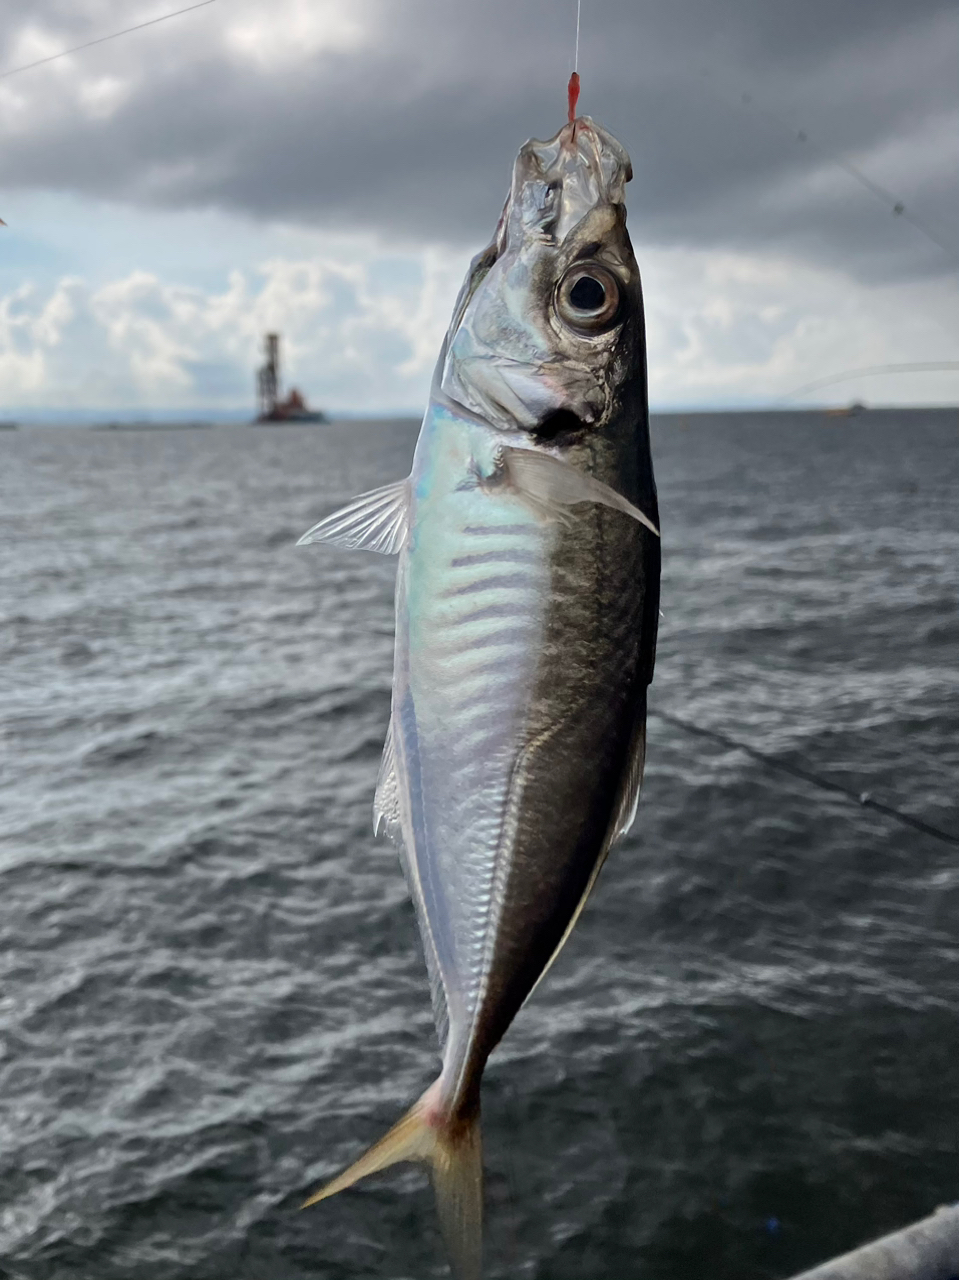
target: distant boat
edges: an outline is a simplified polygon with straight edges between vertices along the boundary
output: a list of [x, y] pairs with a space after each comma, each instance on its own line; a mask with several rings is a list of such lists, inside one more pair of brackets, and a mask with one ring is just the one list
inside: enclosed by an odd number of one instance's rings
[[850, 405], [826, 410], [826, 415], [830, 417], [839, 417], [843, 418], [857, 416], [865, 412], [866, 408], [865, 404], [860, 401], [854, 401]]
[[266, 361], [257, 373], [257, 386], [259, 413], [255, 420], [257, 424], [325, 423], [330, 420], [321, 411], [309, 409], [303, 394], [293, 387], [285, 398], [280, 397], [279, 335], [270, 333], [265, 336], [265, 347]]
[[16, 421], [8, 420], [0, 420], [0, 430], [18, 430], [18, 424]]

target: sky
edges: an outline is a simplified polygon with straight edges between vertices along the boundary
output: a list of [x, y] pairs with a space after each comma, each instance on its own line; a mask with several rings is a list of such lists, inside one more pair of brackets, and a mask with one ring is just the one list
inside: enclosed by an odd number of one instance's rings
[[[513, 157], [525, 138], [551, 136], [563, 122], [576, 25], [576, 0], [223, 0], [30, 70], [4, 74], [22, 65], [179, 8], [178, 0], [29, 0], [0, 9], [0, 218], [0, 415], [249, 413], [263, 332], [283, 333], [284, 372], [313, 402], [340, 414], [420, 413], [456, 292], [471, 255], [488, 241], [506, 194]], [[863, 375], [818, 392], [794, 394], [807, 384], [845, 371], [894, 364], [959, 361], [959, 11], [953, 1], [919, 0], [582, 0], [581, 108], [614, 132], [631, 152], [635, 177], [627, 191], [629, 226], [645, 283], [651, 404], [660, 409], [841, 403], [959, 404], [959, 371]]]

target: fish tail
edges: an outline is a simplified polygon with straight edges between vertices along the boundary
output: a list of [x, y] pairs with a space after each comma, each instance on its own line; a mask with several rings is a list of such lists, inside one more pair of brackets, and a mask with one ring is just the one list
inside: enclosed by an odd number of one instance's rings
[[465, 1116], [446, 1117], [440, 1105], [438, 1080], [386, 1135], [346, 1170], [324, 1186], [303, 1204], [305, 1208], [348, 1188], [364, 1177], [405, 1161], [423, 1162], [430, 1167], [440, 1224], [456, 1280], [480, 1280], [482, 1229], [482, 1160], [479, 1109], [477, 1105]]
[[468, 1118], [447, 1129], [437, 1146], [432, 1161], [432, 1179], [441, 1228], [456, 1280], [481, 1280], [483, 1187], [480, 1117], [478, 1106]]

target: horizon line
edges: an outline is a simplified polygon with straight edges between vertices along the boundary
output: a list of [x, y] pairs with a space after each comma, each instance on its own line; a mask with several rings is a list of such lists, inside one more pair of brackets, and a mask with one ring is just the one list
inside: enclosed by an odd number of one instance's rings
[[[157, 425], [192, 422], [254, 425], [254, 415], [248, 410], [235, 408], [219, 409], [158, 407], [149, 410], [133, 405], [112, 408], [60, 409], [52, 407], [0, 409], [0, 423], [28, 426], [57, 425], [107, 425], [111, 423]], [[702, 403], [661, 405], [650, 404], [649, 416], [710, 415], [728, 413], [772, 413], [779, 414], [918, 411], [942, 412], [959, 411], [959, 403], [870, 403], [854, 400], [841, 403], [826, 402], [803, 405], [784, 405], [781, 401], [769, 403], [759, 402]], [[421, 420], [425, 411], [403, 407], [392, 409], [372, 410], [324, 409], [328, 422]]]

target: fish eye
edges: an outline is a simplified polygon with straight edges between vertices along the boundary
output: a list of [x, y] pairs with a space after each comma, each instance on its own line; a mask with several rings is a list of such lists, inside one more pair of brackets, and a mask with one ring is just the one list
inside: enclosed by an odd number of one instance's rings
[[609, 328], [618, 315], [620, 304], [620, 289], [617, 280], [610, 271], [596, 263], [579, 263], [570, 269], [560, 281], [556, 294], [556, 309], [563, 322], [572, 329], [590, 333], [594, 333]]

